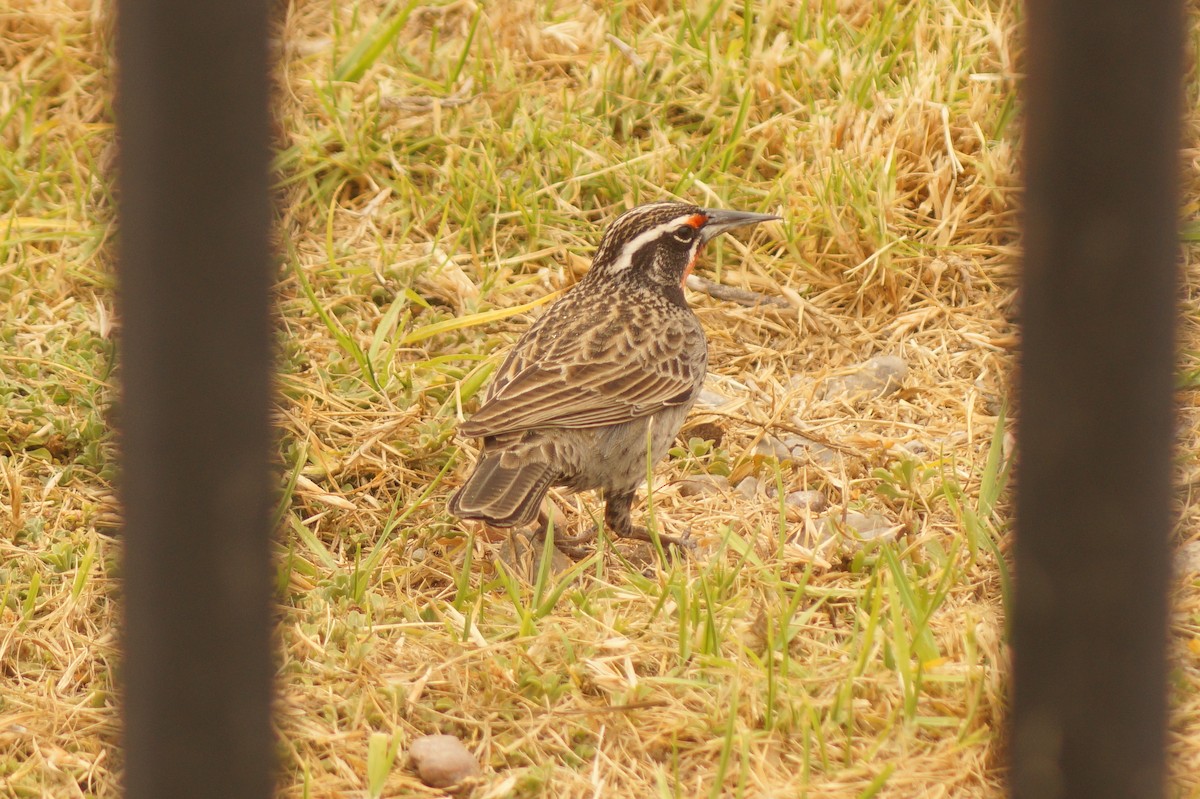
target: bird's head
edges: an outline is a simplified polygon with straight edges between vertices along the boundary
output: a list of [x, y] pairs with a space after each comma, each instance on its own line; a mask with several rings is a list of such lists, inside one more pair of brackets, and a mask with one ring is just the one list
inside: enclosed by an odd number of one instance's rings
[[773, 215], [711, 209], [678, 202], [656, 202], [635, 207], [618, 217], [605, 231], [587, 278], [594, 281], [631, 281], [649, 284], [682, 303], [681, 286], [690, 272], [704, 244], [725, 231], [781, 218]]

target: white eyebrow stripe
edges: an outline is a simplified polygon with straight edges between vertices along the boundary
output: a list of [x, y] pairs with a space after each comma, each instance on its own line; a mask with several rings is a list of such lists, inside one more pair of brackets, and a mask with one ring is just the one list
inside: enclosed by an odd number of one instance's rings
[[667, 231], [677, 227], [693, 217], [695, 213], [687, 213], [667, 221], [645, 231], [626, 243], [622, 249], [620, 255], [608, 270], [613, 273], [620, 272], [631, 267], [633, 254], [645, 244], [657, 238]]

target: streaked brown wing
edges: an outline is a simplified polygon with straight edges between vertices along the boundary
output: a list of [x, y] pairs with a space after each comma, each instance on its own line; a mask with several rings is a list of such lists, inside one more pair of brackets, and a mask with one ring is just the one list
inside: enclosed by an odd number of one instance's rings
[[546, 328], [537, 325], [522, 338], [502, 366], [483, 406], [459, 430], [466, 436], [487, 436], [542, 427], [594, 427], [619, 423], [650, 415], [664, 408], [687, 403], [705, 368], [703, 337], [693, 317], [681, 317], [645, 325], [622, 325], [618, 334], [595, 326], [583, 330], [569, 324], [552, 338], [541, 334]]

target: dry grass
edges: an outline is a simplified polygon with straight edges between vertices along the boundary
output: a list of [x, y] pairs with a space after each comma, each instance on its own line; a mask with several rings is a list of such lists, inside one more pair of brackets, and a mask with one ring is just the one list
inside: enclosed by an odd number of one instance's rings
[[[1013, 3], [781, 3], [664, 5], [457, 1], [418, 7], [373, 64], [348, 58], [359, 41], [379, 39], [394, 8], [378, 2], [292, 3], [279, 34], [281, 477], [279, 724], [284, 796], [435, 795], [387, 751], [429, 731], [459, 734], [486, 766], [474, 796], [1000, 796], [1006, 676], [1002, 551], [1008, 546], [1002, 415], [1016, 334], [1010, 322], [1016, 233], [1018, 15]], [[32, 0], [22, 12], [0, 11], [0, 205], [2, 216], [0, 396], [0, 791], [9, 796], [115, 795], [120, 774], [113, 676], [117, 545], [111, 538], [113, 449], [104, 414], [112, 399], [111, 201], [107, 179], [112, 137], [105, 19], [81, 0]], [[525, 583], [494, 565], [499, 544], [448, 517], [443, 504], [471, 449], [452, 432], [503, 347], [531, 314], [518, 308], [576, 280], [603, 223], [633, 203], [669, 196], [784, 215], [785, 222], [712, 248], [706, 275], [788, 303], [752, 309], [692, 294], [713, 348], [711, 387], [733, 402], [692, 416], [675, 457], [657, 471], [651, 508], [663, 530], [690, 528], [702, 546], [698, 559], [644, 570], [609, 550], [580, 569]], [[1193, 573], [1178, 580], [1173, 635], [1174, 778], [1178, 796], [1200, 796], [1200, 584]], [[1200, 342], [1193, 247], [1188, 247], [1181, 542], [1197, 540], [1195, 374]], [[877, 399], [823, 398], [826, 379], [879, 353], [902, 356], [910, 370], [901, 392]], [[849, 511], [882, 517], [900, 532], [896, 540], [813, 551], [814, 517]], [[681, 477], [696, 473], [760, 478], [759, 492], [683, 496]], [[766, 488], [823, 491], [832, 509], [815, 515], [783, 505]], [[781, 463], [762, 442], [800, 432], [828, 446]], [[560, 497], [569, 524], [586, 524], [591, 501]]]

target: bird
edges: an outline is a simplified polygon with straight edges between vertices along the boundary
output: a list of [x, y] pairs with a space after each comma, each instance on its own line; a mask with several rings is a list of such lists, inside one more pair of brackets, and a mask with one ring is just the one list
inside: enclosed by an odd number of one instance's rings
[[[623, 213], [606, 228], [587, 273], [520, 336], [491, 380], [478, 410], [458, 427], [460, 436], [483, 439], [474, 469], [449, 501], [448, 509], [455, 517], [482, 521], [499, 528], [525, 527], [535, 520], [547, 491], [556, 485], [573, 491], [598, 490], [604, 500], [604, 528], [624, 539], [654, 541], [645, 528], [633, 526], [632, 504], [651, 467], [664, 457], [702, 389], [707, 367], [707, 343], [701, 324], [685, 298], [683, 287], [705, 244], [724, 232], [781, 218], [774, 215], [714, 209], [673, 201], [641, 204]], [[563, 549], [595, 539], [595, 531], [557, 541]], [[661, 545], [688, 546], [684, 539], [659, 534]]]

